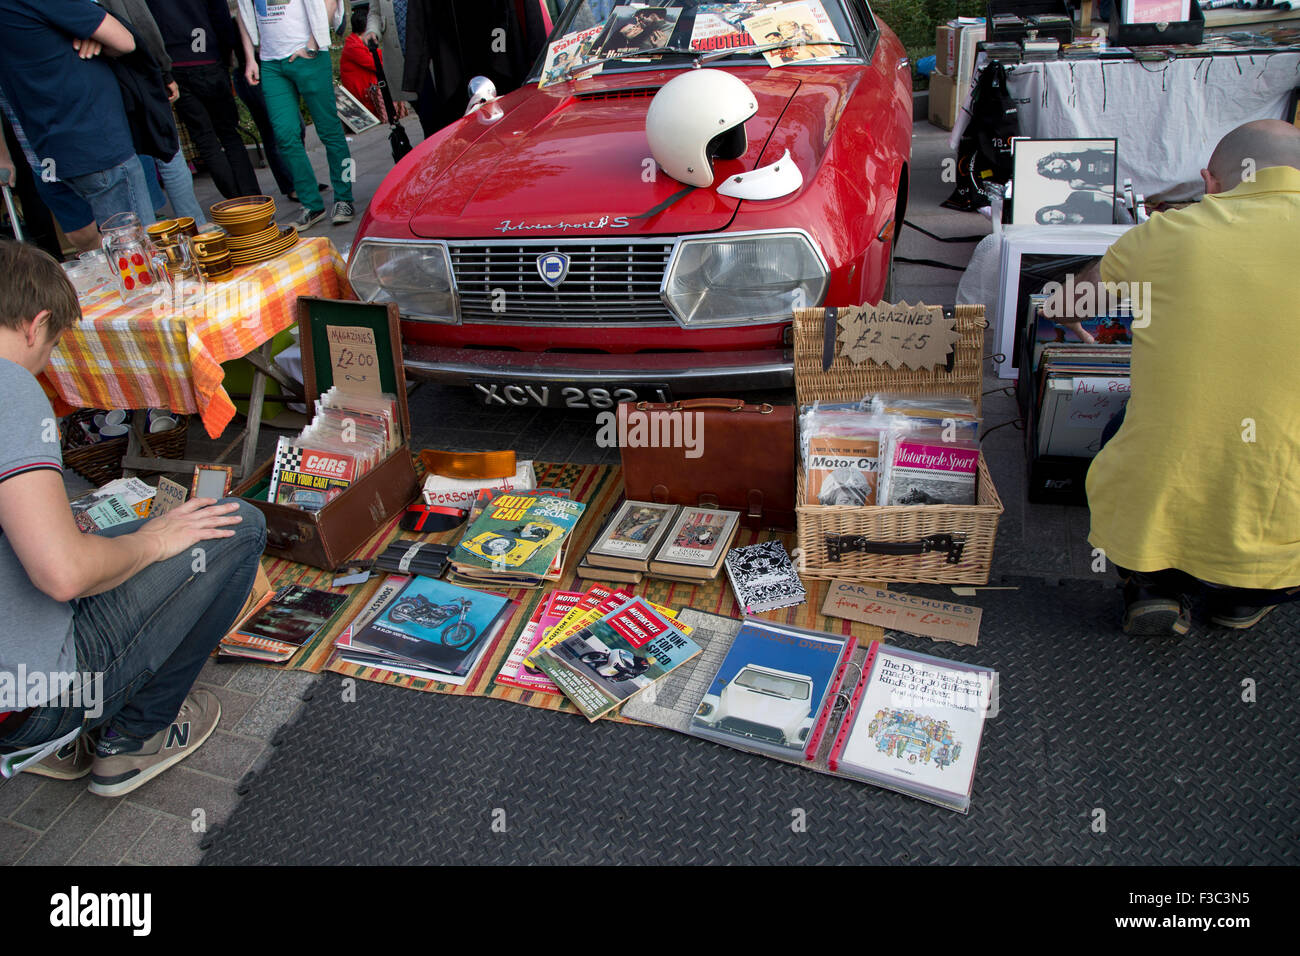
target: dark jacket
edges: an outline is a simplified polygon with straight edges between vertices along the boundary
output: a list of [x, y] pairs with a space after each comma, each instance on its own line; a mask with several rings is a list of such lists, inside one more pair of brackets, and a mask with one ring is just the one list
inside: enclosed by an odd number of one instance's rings
[[[450, 118], [455, 118], [468, 105], [468, 82], [474, 76], [483, 75], [491, 79], [502, 94], [518, 87], [526, 76], [538, 51], [528, 41], [525, 25], [519, 21], [515, 0], [410, 0], [407, 17], [405, 66], [401, 84], [404, 91], [420, 91], [423, 71], [431, 67], [438, 103]], [[497, 28], [505, 30], [504, 42], [497, 42]]]
[[178, 133], [161, 70], [136, 27], [128, 23], [124, 23], [135, 37], [136, 45], [133, 51], [122, 56], [107, 58], [118, 81], [127, 119], [136, 153], [151, 156], [165, 162], [171, 160], [180, 148]]
[[171, 70], [172, 62], [159, 28], [145, 0], [96, 0], [99, 4], [118, 20], [133, 27], [137, 36], [137, 42], [142, 40], [161, 71], [165, 85], [172, 83]]

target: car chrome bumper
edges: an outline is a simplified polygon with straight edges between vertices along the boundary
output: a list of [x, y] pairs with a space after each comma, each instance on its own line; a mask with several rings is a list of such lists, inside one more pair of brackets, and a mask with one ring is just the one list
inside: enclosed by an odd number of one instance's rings
[[450, 348], [414, 345], [404, 347], [404, 364], [408, 377], [459, 385], [488, 380], [523, 384], [553, 382], [603, 386], [611, 383], [664, 382], [676, 391], [700, 393], [792, 388], [794, 380], [791, 349], [721, 352], [607, 354], [603, 353], [542, 353]]

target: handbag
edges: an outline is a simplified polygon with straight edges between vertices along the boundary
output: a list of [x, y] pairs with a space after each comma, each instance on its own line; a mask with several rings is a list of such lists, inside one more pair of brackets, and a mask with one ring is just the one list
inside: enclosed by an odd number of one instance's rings
[[742, 525], [754, 529], [795, 530], [795, 410], [793, 405], [747, 404], [742, 399], [700, 398], [661, 404], [643, 402], [619, 404], [618, 413], [619, 441], [626, 495], [629, 500], [718, 508], [739, 511]]

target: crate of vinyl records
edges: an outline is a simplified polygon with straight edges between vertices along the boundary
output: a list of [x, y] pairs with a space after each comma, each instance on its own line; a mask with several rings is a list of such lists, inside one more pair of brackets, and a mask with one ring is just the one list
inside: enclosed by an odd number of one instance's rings
[[326, 569], [338, 568], [377, 531], [419, 496], [419, 483], [408, 444], [410, 423], [400, 346], [399, 317], [396, 305], [299, 297], [298, 313], [305, 393], [312, 419], [299, 433], [279, 437], [275, 454], [235, 490], [266, 515], [268, 552], [294, 561]]
[[944, 307], [882, 303], [854, 308], [796, 310], [794, 323], [796, 388], [799, 407], [797, 537], [802, 556], [801, 573], [806, 577], [841, 580], [987, 584], [998, 523], [1003, 508], [980, 447], [984, 311], [982, 306]]

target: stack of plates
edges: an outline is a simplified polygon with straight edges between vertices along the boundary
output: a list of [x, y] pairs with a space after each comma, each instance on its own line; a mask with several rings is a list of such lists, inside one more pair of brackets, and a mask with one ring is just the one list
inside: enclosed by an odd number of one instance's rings
[[214, 204], [211, 208], [212, 221], [222, 227], [228, 235], [241, 237], [264, 231], [273, 224], [276, 211], [274, 199], [268, 196], [246, 196], [227, 200]]
[[228, 239], [231, 249], [230, 255], [232, 263], [236, 266], [246, 266], [267, 260], [280, 255], [295, 246], [298, 240], [298, 235], [295, 227], [291, 225], [281, 230], [273, 226], [265, 234], [269, 237], [250, 247], [240, 248], [234, 245], [235, 237]]

